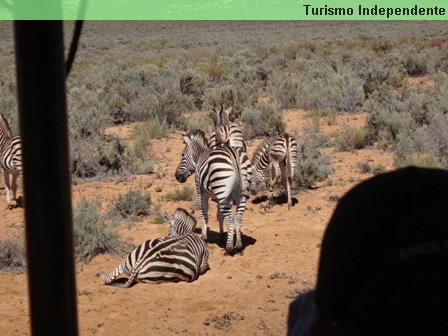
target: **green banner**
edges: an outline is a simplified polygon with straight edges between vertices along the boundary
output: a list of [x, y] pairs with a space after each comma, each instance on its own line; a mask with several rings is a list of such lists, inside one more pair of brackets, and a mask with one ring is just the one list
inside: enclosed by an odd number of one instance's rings
[[444, 0], [421, 0], [417, 1], [405, 0], [337, 0], [323, 1], [319, 0], [183, 0], [38, 0], [0, 0], [0, 20], [25, 19], [55, 19], [72, 20], [76, 19], [97, 20], [444, 20], [448, 19], [448, 2]]

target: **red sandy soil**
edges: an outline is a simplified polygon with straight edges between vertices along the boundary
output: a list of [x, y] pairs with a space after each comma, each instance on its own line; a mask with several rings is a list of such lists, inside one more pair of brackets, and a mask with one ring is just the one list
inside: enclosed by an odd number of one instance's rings
[[[138, 284], [127, 290], [103, 285], [101, 279], [97, 277], [97, 272], [110, 272], [123, 260], [118, 256], [103, 255], [96, 257], [88, 264], [76, 263], [77, 297], [80, 335], [285, 335], [288, 305], [298, 293], [314, 286], [317, 270], [321, 238], [338, 199], [353, 186], [372, 175], [361, 173], [358, 164], [367, 162], [372, 166], [382, 165], [389, 170], [393, 168], [392, 153], [372, 148], [368, 148], [352, 152], [339, 152], [332, 148], [326, 148], [325, 152], [330, 156], [334, 174], [326, 181], [318, 183], [315, 188], [301, 192], [293, 197], [299, 201], [288, 211], [286, 204], [277, 204], [266, 210], [266, 202], [255, 204], [249, 199], [244, 218], [245, 251], [243, 256], [223, 257], [224, 250], [214, 242], [210, 242], [210, 270], [193, 283], [175, 283], [154, 285]], [[171, 216], [178, 206], [190, 210], [195, 208], [195, 202], [177, 202], [161, 200], [162, 196], [180, 186], [174, 178], [174, 172], [183, 146], [180, 132], [174, 132], [166, 139], [155, 141], [152, 146], [152, 158], [157, 164], [155, 174], [111, 178], [106, 180], [73, 183], [72, 188], [74, 205], [81, 196], [101, 199], [104, 211], [111, 200], [133, 188], [145, 188], [156, 202], [160, 202], [161, 211], [167, 211]], [[15, 275], [10, 273], [0, 272], [0, 329], [2, 335], [30, 335], [30, 330], [26, 274]], [[330, 136], [345, 124], [360, 128], [364, 123], [364, 114], [339, 114], [331, 126], [326, 118], [310, 118], [303, 110], [287, 110], [285, 114], [288, 131], [298, 130], [299, 137], [302, 129], [319, 123], [323, 134]], [[164, 236], [168, 231], [168, 224], [153, 224], [153, 218], [147, 218], [131, 226], [125, 224], [121, 226], [122, 237], [132, 239], [136, 245], [148, 239]], [[0, 194], [0, 239], [23, 233], [23, 209], [6, 210], [5, 196]], [[128, 140], [132, 131], [132, 125], [107, 130]], [[210, 210], [211, 217], [209, 227], [214, 232], [219, 232], [213, 201]], [[249, 154], [253, 154], [257, 141], [249, 144]], [[191, 178], [186, 182], [193, 187], [195, 179]], [[199, 221], [199, 211], [194, 214]]]

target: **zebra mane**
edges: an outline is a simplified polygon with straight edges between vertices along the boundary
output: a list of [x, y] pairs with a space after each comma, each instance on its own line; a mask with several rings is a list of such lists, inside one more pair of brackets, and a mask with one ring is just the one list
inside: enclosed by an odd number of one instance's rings
[[0, 126], [7, 134], [7, 136], [11, 137], [12, 135], [9, 125], [6, 119], [3, 114], [4, 113], [0, 113]]
[[208, 140], [205, 135], [204, 131], [200, 130], [195, 130], [186, 134], [192, 140], [198, 141], [199, 143], [203, 144], [204, 147], [208, 147]]
[[173, 214], [173, 219], [178, 219], [186, 223], [189, 227], [191, 226], [193, 230], [191, 231], [193, 231], [196, 226], [197, 222], [195, 218], [189, 212], [182, 208], [177, 208], [174, 215]]
[[253, 155], [252, 162], [252, 166], [255, 168], [262, 156], [266, 153], [270, 146], [273, 141], [273, 138], [265, 138], [258, 146], [255, 151]]

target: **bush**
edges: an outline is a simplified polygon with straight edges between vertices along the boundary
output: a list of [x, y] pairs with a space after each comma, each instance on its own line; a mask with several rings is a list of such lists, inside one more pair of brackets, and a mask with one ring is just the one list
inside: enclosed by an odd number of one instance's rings
[[90, 201], [82, 197], [74, 210], [74, 216], [73, 220], [74, 228], [74, 238], [75, 254], [78, 259], [88, 262], [96, 255], [105, 253], [120, 254], [124, 251], [125, 245], [121, 242], [119, 233], [112, 226], [108, 225], [106, 216], [100, 214], [99, 210], [100, 202]]
[[294, 173], [294, 178], [293, 178], [295, 186], [294, 188], [298, 190], [312, 187], [316, 182], [325, 180], [334, 172], [330, 165], [330, 158], [321, 151], [321, 148], [325, 140], [317, 127], [304, 130], [304, 134], [300, 137], [296, 134], [295, 136], [298, 141], [298, 161]]
[[259, 91], [249, 85], [242, 86], [233, 84], [228, 84], [211, 90], [208, 94], [206, 99], [209, 106], [220, 106], [221, 104], [224, 106], [232, 106], [234, 110], [234, 113], [239, 114], [246, 107], [255, 105], [258, 99]]
[[332, 69], [327, 67], [320, 70], [323, 73], [314, 74], [315, 77], [302, 81], [299, 94], [303, 100], [305, 108], [319, 112], [320, 115], [324, 115], [323, 111], [325, 111], [331, 108], [340, 108], [342, 97], [342, 90], [340, 86], [341, 76]]
[[112, 202], [112, 206], [109, 212], [110, 215], [133, 220], [141, 219], [142, 217], [147, 216], [151, 214], [151, 197], [149, 193], [145, 191], [131, 189], [125, 194], [120, 195]]
[[112, 138], [109, 142], [103, 141], [100, 137], [96, 136], [90, 139], [72, 139], [70, 144], [71, 160], [71, 171], [76, 177], [85, 178], [91, 178], [106, 174], [107, 175], [121, 173], [125, 170], [124, 164], [125, 160], [125, 145], [117, 138]]
[[341, 99], [339, 105], [339, 110], [350, 112], [355, 112], [359, 107], [363, 105], [365, 97], [364, 98], [363, 84], [362, 80], [353, 76], [352, 74], [345, 76], [341, 84], [342, 88], [341, 95]]
[[205, 79], [199, 74], [195, 71], [189, 70], [182, 74], [180, 81], [180, 90], [182, 94], [191, 95], [195, 97], [199, 97], [204, 94], [207, 83]]
[[426, 74], [428, 69], [427, 70], [426, 58], [423, 56], [414, 52], [411, 52], [404, 56], [404, 59], [402, 60], [402, 64], [406, 72], [409, 76], [422, 76]]
[[278, 103], [280, 108], [292, 108], [297, 107], [299, 102], [298, 87], [299, 84], [297, 79], [294, 77], [285, 76], [283, 73], [275, 73], [270, 79], [268, 87], [268, 92], [271, 92], [273, 96]]
[[396, 166], [399, 167], [414, 166], [428, 168], [443, 168], [440, 162], [437, 157], [430, 153], [413, 153], [400, 159], [396, 160]]
[[196, 193], [194, 188], [190, 188], [192, 187], [185, 185], [187, 186], [184, 186], [180, 189], [176, 189], [175, 191], [166, 193], [164, 197], [165, 200], [174, 201], [192, 201], [195, 194]]
[[428, 124], [406, 132], [402, 132], [397, 139], [397, 144], [394, 159], [396, 166], [400, 167], [410, 165], [415, 165], [429, 167], [439, 167], [448, 168], [448, 116], [439, 113], [432, 116]]
[[8, 238], [4, 240], [0, 240], [0, 270], [5, 271], [16, 273], [23, 273], [26, 266], [25, 249], [24, 245], [21, 239], [15, 238]]
[[353, 151], [359, 149], [364, 148], [366, 144], [366, 133], [364, 128], [354, 128], [346, 124], [344, 124], [342, 129], [337, 132], [335, 140], [336, 148], [341, 151]]
[[286, 126], [281, 112], [277, 104], [261, 104], [256, 108], [248, 107], [244, 109], [241, 115], [241, 120], [244, 126], [243, 129], [243, 133], [245, 133], [245, 138], [251, 139], [260, 136], [273, 136], [278, 135], [284, 132]]

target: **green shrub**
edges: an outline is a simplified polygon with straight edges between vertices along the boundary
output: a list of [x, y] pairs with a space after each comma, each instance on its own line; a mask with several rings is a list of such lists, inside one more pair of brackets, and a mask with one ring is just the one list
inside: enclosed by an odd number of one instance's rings
[[324, 112], [330, 108], [339, 108], [342, 100], [342, 90], [339, 84], [342, 79], [333, 70], [329, 70], [329, 72], [322, 77], [318, 77], [303, 81], [299, 93], [304, 102], [305, 108], [319, 112], [320, 115], [324, 115]]
[[196, 192], [195, 189], [187, 185], [186, 185], [179, 189], [174, 190], [176, 191], [166, 193], [164, 197], [165, 200], [174, 201], [192, 201]]
[[409, 76], [422, 76], [426, 74], [428, 70], [427, 68], [426, 59], [427, 58], [422, 55], [418, 54], [414, 52], [411, 52], [404, 56], [404, 57], [402, 61], [402, 64], [406, 72]]
[[200, 97], [204, 94], [207, 83], [205, 79], [199, 74], [196, 71], [188, 70], [181, 75], [180, 82], [180, 90], [182, 94], [192, 95], [196, 97]]
[[261, 104], [256, 108], [248, 107], [243, 110], [241, 116], [241, 120], [244, 126], [243, 129], [243, 133], [245, 133], [245, 138], [251, 139], [260, 136], [272, 136], [280, 134], [285, 131], [285, 123], [283, 119], [283, 116], [277, 104]]
[[396, 161], [396, 166], [399, 167], [414, 166], [428, 168], [443, 168], [442, 164], [440, 163], [439, 159], [430, 153], [412, 153], [407, 156]]
[[109, 210], [109, 214], [113, 216], [117, 216], [121, 218], [136, 220], [149, 215], [152, 213], [151, 208], [151, 198], [150, 194], [146, 191], [131, 189], [125, 194], [119, 195], [116, 199], [112, 201], [112, 206]]
[[208, 94], [206, 98], [207, 102], [209, 106], [220, 106], [221, 104], [224, 106], [232, 106], [234, 109], [234, 113], [239, 114], [245, 107], [250, 106], [254, 106], [258, 99], [259, 91], [255, 89], [250, 85], [243, 86], [232, 84], [227, 84], [217, 88], [213, 88]]
[[18, 238], [8, 238], [4, 240], [0, 240], [0, 270], [5, 271], [16, 273], [23, 273], [25, 269], [26, 265], [25, 250], [24, 244], [22, 240]]
[[325, 141], [325, 140], [317, 127], [304, 130], [302, 136], [296, 135], [296, 139], [298, 140], [298, 161], [294, 173], [294, 189], [298, 190], [310, 188], [317, 182], [327, 179], [334, 172], [330, 165], [330, 158], [320, 150]]
[[341, 151], [352, 151], [360, 149], [365, 147], [366, 143], [366, 133], [364, 128], [354, 128], [344, 123], [342, 130], [338, 131], [335, 138], [336, 148]]
[[297, 107], [299, 102], [298, 87], [299, 84], [298, 79], [290, 76], [286, 76], [282, 73], [276, 73], [271, 76], [268, 87], [268, 91], [274, 98], [278, 103], [281, 108], [292, 108]]
[[341, 99], [338, 108], [339, 110], [349, 112], [355, 112], [359, 107], [363, 105], [365, 97], [363, 87], [363, 82], [361, 79], [354, 77], [354, 75], [350, 73], [349, 75], [345, 75], [342, 81], [341, 86], [342, 87], [341, 94]]
[[113, 226], [109, 225], [106, 220], [106, 216], [100, 214], [99, 210], [100, 204], [98, 202], [81, 198], [74, 210], [73, 224], [74, 226], [74, 238], [75, 254], [78, 259], [88, 262], [96, 255], [105, 253], [120, 254], [124, 251], [125, 246], [120, 239], [120, 235]]

